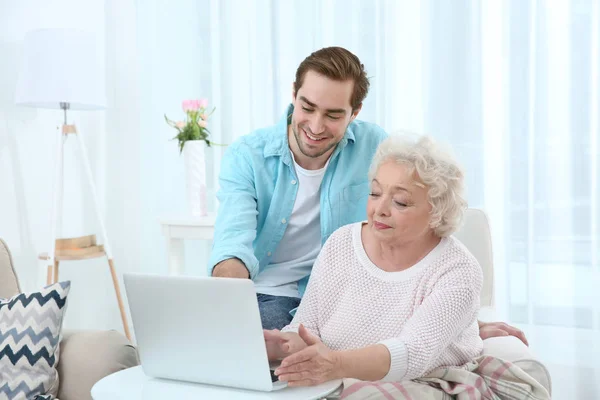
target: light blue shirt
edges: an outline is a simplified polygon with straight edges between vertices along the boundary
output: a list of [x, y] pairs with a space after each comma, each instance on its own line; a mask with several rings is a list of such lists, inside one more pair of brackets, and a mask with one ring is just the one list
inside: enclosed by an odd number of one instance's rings
[[[292, 212], [298, 189], [297, 178], [288, 141], [288, 124], [293, 108], [291, 104], [277, 125], [257, 130], [240, 138], [227, 149], [222, 160], [217, 197], [220, 204], [215, 226], [215, 235], [209, 263], [209, 276], [217, 263], [230, 258], [238, 258], [246, 265], [252, 279], [267, 268], [283, 235]], [[320, 202], [321, 246], [338, 227], [366, 219], [366, 205], [369, 192], [368, 170], [377, 146], [387, 135], [380, 126], [355, 119], [349, 125], [342, 140], [336, 147], [331, 157], [321, 184]], [[304, 292], [308, 276], [299, 282], [298, 289], [301, 296]]]

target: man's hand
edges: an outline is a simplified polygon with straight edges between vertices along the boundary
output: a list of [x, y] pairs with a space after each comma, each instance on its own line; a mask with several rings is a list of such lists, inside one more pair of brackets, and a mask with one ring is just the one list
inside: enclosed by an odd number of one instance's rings
[[287, 332], [283, 333], [276, 329], [272, 330], [263, 330], [263, 333], [269, 361], [280, 360], [307, 347], [307, 345], [301, 337], [296, 332]]
[[528, 342], [525, 335], [522, 331], [503, 322], [490, 322], [486, 323], [484, 322], [478, 321], [479, 327], [479, 331], [480, 337], [484, 340], [488, 338], [494, 337], [505, 336], [514, 336], [520, 339], [524, 344], [528, 346]]
[[249, 278], [249, 272], [245, 265], [237, 258], [231, 258], [233, 259], [228, 259], [221, 262], [216, 265], [213, 270], [212, 275], [214, 277], [236, 278], [247, 279]]
[[320, 339], [312, 334], [302, 325], [299, 326], [299, 335], [308, 346], [308, 347], [285, 358], [275, 372], [280, 381], [288, 382], [288, 386], [311, 386], [342, 377], [340, 353], [332, 350], [322, 343]]

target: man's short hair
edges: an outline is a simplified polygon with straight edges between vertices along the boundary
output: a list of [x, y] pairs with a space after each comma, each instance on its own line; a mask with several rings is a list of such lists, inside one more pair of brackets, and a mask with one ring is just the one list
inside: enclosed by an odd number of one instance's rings
[[297, 69], [294, 86], [295, 94], [301, 88], [306, 74], [310, 70], [333, 80], [340, 81], [353, 80], [354, 86], [350, 100], [350, 103], [353, 111], [358, 109], [367, 95], [370, 84], [365, 71], [364, 66], [356, 55], [341, 47], [327, 47], [314, 52], [309, 56], [304, 59]]

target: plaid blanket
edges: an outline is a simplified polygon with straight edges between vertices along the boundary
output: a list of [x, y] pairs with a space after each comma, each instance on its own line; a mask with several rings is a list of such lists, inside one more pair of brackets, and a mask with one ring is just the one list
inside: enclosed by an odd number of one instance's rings
[[398, 383], [384, 382], [369, 382], [352, 379], [345, 379], [341, 399], [352, 400], [375, 399], [398, 400], [445, 400], [449, 399], [470, 400], [537, 400], [550, 399], [550, 395], [546, 389], [530, 375], [514, 364], [491, 356], [481, 356], [461, 368], [439, 368], [420, 379]]

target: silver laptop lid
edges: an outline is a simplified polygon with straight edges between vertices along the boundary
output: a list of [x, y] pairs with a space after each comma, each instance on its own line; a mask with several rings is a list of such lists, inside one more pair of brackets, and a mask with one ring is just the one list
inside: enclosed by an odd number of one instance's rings
[[258, 306], [253, 281], [246, 279], [179, 277], [138, 274], [123, 274], [142, 367], [148, 376], [266, 391], [272, 390], [272, 385]]

